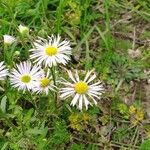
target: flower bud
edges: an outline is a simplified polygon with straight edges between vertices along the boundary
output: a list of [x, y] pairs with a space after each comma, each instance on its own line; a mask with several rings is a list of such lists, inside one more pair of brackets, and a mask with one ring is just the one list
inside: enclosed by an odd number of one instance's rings
[[10, 45], [14, 43], [16, 40], [13, 36], [7, 35], [3, 35], [4, 41], [5, 46], [6, 45]]
[[20, 24], [19, 27], [19, 32], [22, 33], [20, 34], [24, 36], [29, 35], [29, 28]]
[[20, 51], [15, 51], [15, 56], [19, 56], [20, 55]]

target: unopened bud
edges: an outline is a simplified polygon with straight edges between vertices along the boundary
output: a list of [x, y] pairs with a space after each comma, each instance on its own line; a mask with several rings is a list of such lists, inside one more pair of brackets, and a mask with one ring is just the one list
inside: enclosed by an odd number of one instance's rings
[[19, 32], [22, 33], [20, 34], [24, 36], [29, 35], [29, 28], [20, 24], [19, 27]]
[[10, 45], [14, 43], [16, 40], [13, 36], [7, 35], [3, 35], [4, 41], [5, 46], [6, 45]]

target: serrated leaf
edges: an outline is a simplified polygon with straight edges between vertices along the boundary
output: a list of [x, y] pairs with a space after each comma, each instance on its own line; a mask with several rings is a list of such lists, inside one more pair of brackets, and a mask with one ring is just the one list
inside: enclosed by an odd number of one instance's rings
[[26, 123], [29, 123], [31, 119], [32, 115], [34, 111], [34, 109], [30, 109], [25, 115], [24, 117], [24, 121], [22, 122]]

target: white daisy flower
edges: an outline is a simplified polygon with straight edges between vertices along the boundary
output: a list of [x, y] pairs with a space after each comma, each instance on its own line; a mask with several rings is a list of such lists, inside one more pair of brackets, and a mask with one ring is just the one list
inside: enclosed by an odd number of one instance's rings
[[4, 40], [4, 44], [9, 45], [10, 45], [16, 41], [15, 37], [8, 35], [3, 35]]
[[8, 74], [8, 68], [7, 70], [4, 64], [4, 62], [0, 62], [0, 80], [4, 80], [5, 78]]
[[63, 40], [65, 41], [60, 42], [61, 37], [59, 35], [56, 37], [54, 36], [48, 37], [48, 40], [41, 38], [38, 39], [40, 40], [35, 40], [37, 41], [33, 43], [34, 48], [30, 50], [32, 54], [31, 54], [30, 58], [33, 59], [35, 59], [35, 62], [41, 65], [41, 63], [45, 65], [45, 67], [49, 67], [56, 66], [58, 62], [59, 63], [63, 63], [61, 64], [66, 65], [69, 60], [70, 60], [71, 50], [70, 44], [69, 41]]
[[66, 80], [63, 82], [61, 83], [63, 84], [67, 87], [63, 88], [61, 88], [60, 91], [61, 95], [59, 96], [62, 98], [67, 98], [71, 96], [73, 96], [73, 100], [71, 101], [71, 105], [78, 105], [78, 107], [81, 111], [83, 107], [84, 104], [86, 108], [86, 110], [88, 109], [88, 105], [92, 105], [91, 100], [93, 100], [94, 104], [97, 105], [97, 101], [94, 99], [100, 99], [101, 97], [102, 91], [104, 90], [103, 86], [102, 86], [100, 81], [97, 82], [92, 84], [91, 82], [96, 78], [96, 76], [95, 74], [91, 75], [93, 72], [93, 70], [90, 71], [88, 71], [84, 79], [85, 80], [80, 80], [77, 70], [74, 75], [70, 72], [72, 71], [68, 71], [69, 78], [71, 79], [73, 83], [67, 82]]
[[45, 93], [47, 96], [49, 92], [49, 90], [54, 91], [56, 91], [54, 89], [55, 87], [53, 83], [52, 76], [50, 76], [50, 73], [48, 69], [46, 77], [45, 75], [39, 78], [37, 84], [33, 89], [33, 92], [40, 93]]
[[18, 90], [24, 90], [22, 91], [29, 90], [30, 90], [34, 88], [37, 84], [37, 80], [43, 76], [43, 72], [40, 67], [36, 65], [32, 66], [31, 62], [27, 61], [26, 62], [22, 62], [18, 65], [16, 65], [16, 69], [13, 69], [10, 75], [10, 80], [13, 87], [18, 88]]

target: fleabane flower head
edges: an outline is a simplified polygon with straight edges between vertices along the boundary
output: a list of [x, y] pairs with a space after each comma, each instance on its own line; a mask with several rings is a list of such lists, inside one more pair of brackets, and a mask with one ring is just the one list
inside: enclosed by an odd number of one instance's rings
[[52, 35], [51, 37], [48, 37], [48, 40], [41, 38], [38, 39], [40, 40], [35, 40], [37, 41], [33, 43], [34, 48], [29, 51], [31, 51], [31, 55], [30, 58], [35, 60], [35, 62], [41, 65], [42, 64], [44, 64], [46, 68], [47, 66], [50, 67], [55, 66], [59, 63], [60, 64], [66, 65], [67, 63], [70, 59], [71, 52], [71, 48], [69, 43], [70, 42], [65, 40], [61, 42], [61, 37], [59, 35], [56, 37]]
[[92, 71], [88, 71], [84, 79], [85, 80], [82, 80], [80, 79], [77, 71], [76, 70], [74, 76], [71, 71], [68, 71], [69, 78], [72, 80], [72, 83], [69, 82], [65, 80], [61, 83], [66, 86], [65, 87], [60, 89], [60, 97], [65, 99], [71, 96], [73, 97], [72, 102], [71, 100], [71, 105], [75, 106], [76, 104], [81, 111], [83, 109], [83, 105], [85, 105], [87, 111], [88, 107], [88, 105], [92, 105], [92, 100], [96, 106], [97, 104], [97, 103], [96, 99], [100, 99], [101, 97], [102, 91], [104, 90], [103, 86], [102, 86], [100, 81], [96, 82], [97, 83], [92, 83], [92, 82], [96, 77], [94, 70], [90, 70]]
[[0, 80], [4, 80], [5, 78], [8, 74], [8, 68], [7, 70], [4, 64], [4, 62], [0, 62]]
[[15, 37], [8, 35], [3, 35], [4, 41], [5, 46], [6, 45], [10, 45], [14, 43], [16, 41]]
[[55, 87], [52, 79], [52, 76], [50, 76], [50, 71], [48, 70], [46, 74], [47, 75], [45, 75], [42, 76], [38, 79], [37, 84], [33, 89], [32, 91], [36, 93], [45, 93], [47, 96], [50, 90], [52, 91], [55, 91]]
[[26, 62], [22, 62], [18, 65], [15, 66], [17, 67], [13, 69], [10, 75], [10, 77], [11, 85], [16, 88], [18, 88], [18, 90], [24, 90], [22, 91], [28, 90], [32, 90], [37, 84], [37, 80], [44, 74], [40, 67], [36, 65], [32, 66], [31, 62], [29, 61], [24, 61]]
[[28, 35], [29, 33], [29, 28], [20, 24], [18, 28], [19, 28], [19, 32], [23, 35]]

